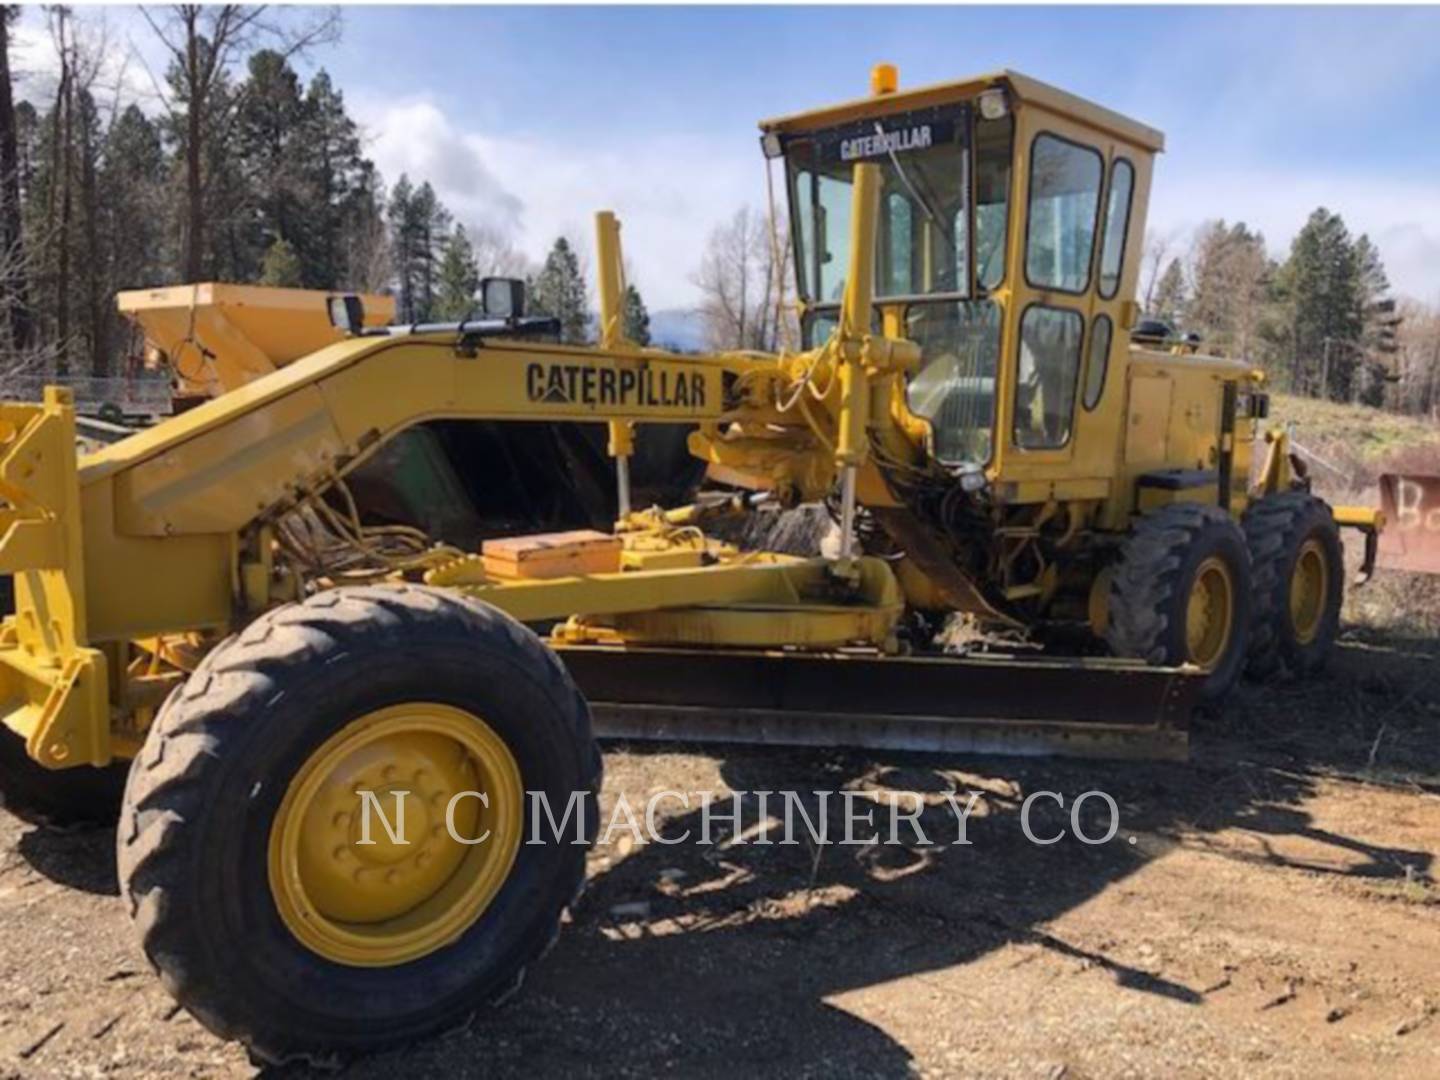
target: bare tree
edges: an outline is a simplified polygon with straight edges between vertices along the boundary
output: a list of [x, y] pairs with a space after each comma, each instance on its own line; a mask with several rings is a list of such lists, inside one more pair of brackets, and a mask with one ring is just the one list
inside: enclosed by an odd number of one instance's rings
[[393, 272], [388, 234], [383, 217], [377, 214], [364, 216], [354, 227], [345, 233], [343, 259], [343, 284], [347, 287], [367, 292], [378, 292], [390, 286]]
[[1143, 305], [1143, 310], [1148, 313], [1154, 313], [1153, 303], [1156, 289], [1174, 242], [1174, 233], [1169, 233], [1162, 235], [1154, 229], [1147, 229], [1145, 237], [1141, 272]]
[[[35, 283], [53, 313], [53, 338], [67, 346], [59, 359], [57, 374], [67, 374], [71, 358], [69, 348], [88, 336], [93, 365], [104, 364], [97, 332], [101, 317], [98, 265], [95, 259], [95, 225], [98, 203], [94, 172], [98, 151], [95, 128], [98, 120], [93, 93], [109, 55], [107, 30], [102, 18], [80, 26], [67, 5], [47, 8], [50, 37], [59, 68], [50, 120], [50, 147], [44, 216], [45, 245], [31, 244], [43, 256]], [[77, 314], [71, 303], [79, 296], [78, 317], [84, 324], [84, 334], [77, 332]], [[77, 289], [75, 278], [76, 258], [84, 254], [79, 269], [83, 276]], [[77, 230], [77, 193], [80, 226]], [[84, 251], [76, 252], [77, 241]]]
[[[515, 247], [504, 233], [493, 226], [481, 225], [469, 228], [469, 234], [480, 277], [502, 277], [523, 278], [533, 270], [528, 258]], [[582, 274], [585, 261], [581, 258]]]
[[[714, 349], [753, 349], [774, 352], [780, 346], [784, 321], [790, 317], [782, 300], [789, 269], [789, 246], [773, 236], [766, 216], [749, 207], [740, 207], [727, 223], [713, 229], [694, 280], [702, 295], [700, 312], [706, 328], [707, 343]], [[784, 223], [775, 223], [779, 238], [786, 235]]]
[[1402, 411], [1423, 415], [1440, 416], [1440, 305], [1433, 306], [1405, 298], [1397, 307], [1402, 320], [1397, 329], [1398, 352], [1395, 358], [1398, 378], [1394, 390], [1394, 405]]
[[18, 133], [9, 62], [9, 24], [18, 14], [18, 7], [0, 5], [0, 258], [13, 267], [10, 275], [4, 279], [4, 294], [0, 301], [5, 305], [6, 340], [15, 351], [20, 352], [28, 348], [33, 337], [33, 323], [29, 303], [29, 280], [25, 273], [23, 221], [19, 174]]
[[143, 6], [140, 12], [171, 57], [173, 83], [168, 87], [150, 71], [150, 76], [163, 107], [184, 136], [185, 181], [182, 273], [187, 281], [198, 281], [203, 275], [207, 225], [206, 200], [210, 177], [204, 167], [206, 139], [225, 142], [246, 96], [246, 88], [229, 96], [218, 93], [230, 69], [245, 55], [265, 42], [287, 60], [318, 44], [337, 39], [341, 20], [337, 8], [318, 9], [301, 24], [291, 26], [275, 17], [270, 6], [180, 4], [171, 7], [159, 17]]
[[[31, 331], [23, 341], [0, 334], [0, 397], [25, 396], [6, 393], [5, 381], [17, 376], [43, 375], [63, 368], [63, 360], [74, 342], [56, 338], [42, 339]], [[18, 238], [0, 247], [0, 319], [15, 327], [17, 310], [26, 302], [20, 289], [40, 275], [40, 254], [50, 246], [50, 237], [31, 235], [28, 244]]]
[[1268, 265], [1263, 236], [1249, 230], [1242, 222], [1229, 227], [1224, 221], [1212, 220], [1197, 229], [1188, 257], [1191, 298], [1187, 308], [1187, 327], [1200, 332], [1216, 348], [1242, 357], [1247, 355], [1253, 345], [1264, 299]]
[[[67, 34], [70, 15], [69, 7], [57, 6], [49, 9], [51, 37], [60, 63], [55, 105], [52, 111], [52, 151], [47, 226], [56, 236], [57, 267], [55, 281], [56, 339], [67, 342], [70, 336], [69, 315], [70, 224], [73, 204], [71, 176], [73, 168], [72, 130], [73, 122], [73, 70], [71, 45]], [[68, 372], [68, 354], [62, 354], [58, 375]]]

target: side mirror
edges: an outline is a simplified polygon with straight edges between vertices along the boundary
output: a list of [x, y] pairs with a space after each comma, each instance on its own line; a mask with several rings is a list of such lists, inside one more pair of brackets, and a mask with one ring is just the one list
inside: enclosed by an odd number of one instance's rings
[[483, 313], [490, 318], [509, 320], [523, 318], [525, 311], [525, 285], [522, 280], [510, 278], [486, 278], [482, 280], [480, 289]]
[[352, 294], [346, 294], [327, 297], [327, 312], [331, 325], [347, 335], [352, 336], [359, 334], [364, 326], [364, 308], [359, 296]]

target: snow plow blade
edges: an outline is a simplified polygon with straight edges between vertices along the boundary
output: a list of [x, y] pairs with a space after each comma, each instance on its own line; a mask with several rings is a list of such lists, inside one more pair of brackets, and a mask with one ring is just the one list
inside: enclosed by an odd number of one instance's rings
[[565, 647], [557, 651], [591, 704], [596, 734], [601, 738], [692, 743], [739, 743], [927, 752], [1182, 760], [1187, 757], [1189, 718], [1199, 702], [1203, 678], [1196, 669], [1150, 667], [1126, 660], [999, 657], [891, 657], [872, 654], [812, 654], [777, 652], [703, 652], [655, 648]]

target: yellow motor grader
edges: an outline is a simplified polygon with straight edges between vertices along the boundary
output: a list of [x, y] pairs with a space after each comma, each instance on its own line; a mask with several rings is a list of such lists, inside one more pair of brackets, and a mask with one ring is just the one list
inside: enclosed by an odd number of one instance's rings
[[[359, 297], [329, 297], [335, 341], [78, 461], [67, 391], [0, 408], [0, 572], [14, 574], [16, 608], [0, 635], [0, 788], [12, 810], [55, 820], [118, 817], [119, 875], [148, 956], [175, 997], [207, 1026], [270, 1061], [352, 1054], [445, 1028], [505, 997], [551, 940], [582, 882], [601, 772], [596, 733], [913, 748], [1180, 755], [1191, 708], [1220, 698], [1242, 673], [1314, 672], [1335, 638], [1342, 586], [1340, 524], [1376, 537], [1378, 514], [1327, 507], [1292, 470], [1283, 433], [1266, 432], [1263, 378], [1241, 361], [1132, 345], [1139, 255], [1158, 131], [1009, 71], [901, 93], [884, 65], [865, 99], [762, 123], [763, 153], [785, 167], [804, 342], [797, 352], [676, 355], [624, 340], [619, 223], [597, 216], [600, 345], [589, 349], [552, 343], [547, 320], [527, 317], [519, 282], [485, 281], [482, 318], [444, 326], [369, 326]], [[613, 529], [489, 539], [478, 552], [440, 543], [417, 526], [375, 516], [349, 482], [407, 430], [438, 422], [604, 426], [617, 497]], [[829, 499], [838, 523], [838, 549], [825, 558], [739, 549], [706, 529], [767, 502], [787, 506]], [[636, 506], [630, 473], [637, 426], [680, 428], [714, 484], [689, 506]], [[934, 621], [956, 611], [1020, 631], [1077, 633], [1112, 656], [953, 656], [933, 646]], [[534, 842], [540, 804], [581, 822], [575, 841]], [[368, 802], [399, 809], [396, 831], [365, 828]]]

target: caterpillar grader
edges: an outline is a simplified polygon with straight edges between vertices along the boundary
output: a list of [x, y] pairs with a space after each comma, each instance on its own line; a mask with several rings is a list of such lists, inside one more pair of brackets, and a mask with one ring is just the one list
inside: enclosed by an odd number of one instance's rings
[[[1316, 672], [1336, 634], [1343, 580], [1340, 526], [1359, 529], [1371, 561], [1381, 520], [1375, 510], [1332, 508], [1311, 494], [1281, 431], [1267, 431], [1264, 376], [1241, 361], [1130, 341], [1157, 131], [1012, 71], [902, 92], [884, 64], [865, 98], [762, 123], [762, 152], [786, 177], [802, 341], [791, 351], [682, 355], [634, 345], [622, 333], [623, 262], [615, 216], [597, 215], [599, 344], [558, 345], [550, 319], [527, 316], [520, 282], [486, 280], [479, 317], [450, 325], [386, 326], [351, 295], [328, 296], [328, 342], [305, 355], [260, 356], [244, 381], [181, 414], [77, 459], [73, 404], [63, 387], [0, 409], [0, 572], [14, 575], [15, 609], [0, 632], [0, 790], [13, 812], [49, 821], [116, 820], [120, 884], [148, 957], [175, 998], [209, 1028], [268, 1061], [353, 1055], [446, 1028], [505, 999], [550, 942], [582, 884], [602, 768], [596, 736], [1116, 755], [1184, 755], [1190, 712], [1221, 699], [1239, 677]], [[607, 528], [493, 537], [469, 550], [367, 503], [356, 478], [408, 432], [455, 423], [597, 431], [612, 467], [614, 521]], [[716, 538], [734, 518], [819, 501], [833, 507], [839, 542], [823, 556], [755, 550]], [[651, 430], [676, 431], [708, 479], [688, 505], [647, 505], [632, 482], [633, 453]], [[935, 628], [957, 611], [986, 626], [1068, 646], [963, 655], [937, 644]], [[581, 822], [578, 837], [535, 843], [536, 798]], [[369, 837], [360, 821], [368, 799], [403, 808], [397, 831]], [[521, 462], [463, 461], [473, 484], [498, 488]]]

